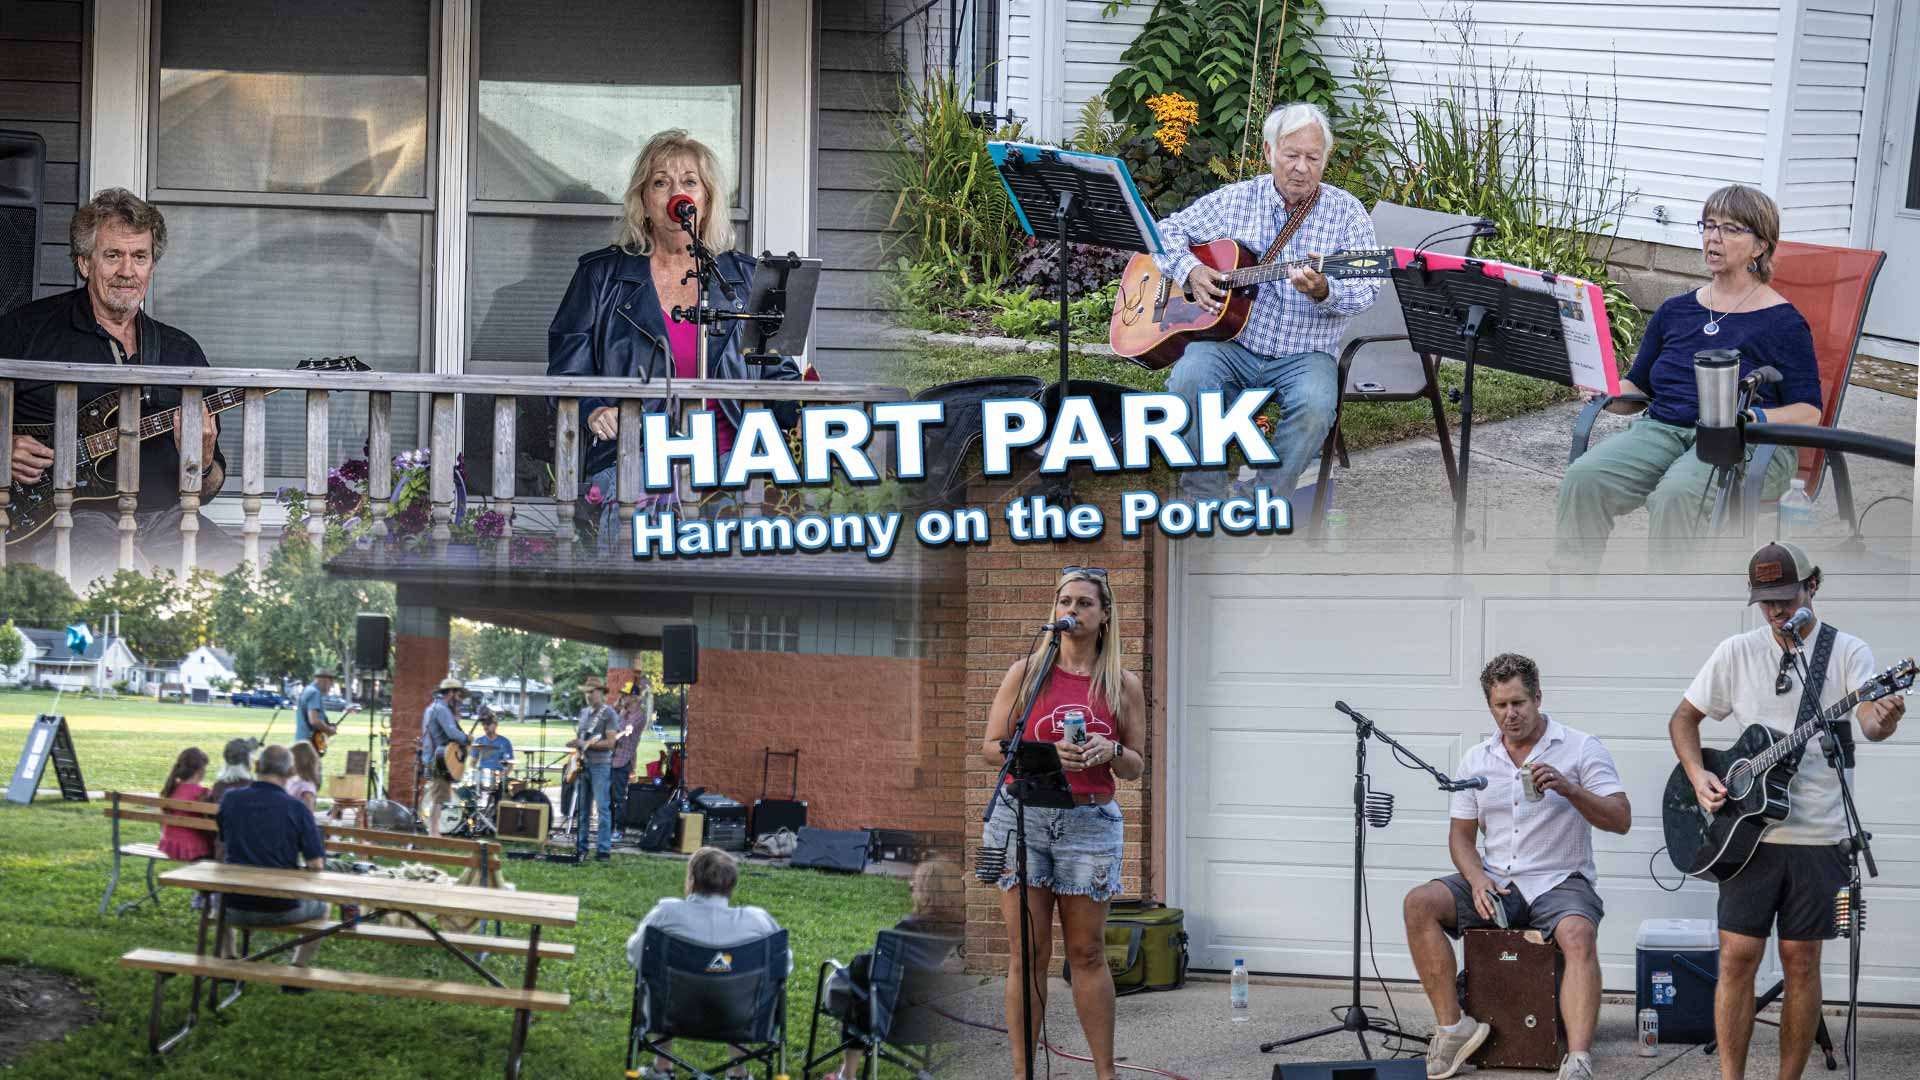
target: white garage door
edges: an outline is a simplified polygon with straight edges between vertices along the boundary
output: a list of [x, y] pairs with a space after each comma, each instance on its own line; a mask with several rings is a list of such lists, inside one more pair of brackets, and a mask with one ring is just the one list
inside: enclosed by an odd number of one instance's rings
[[[1259, 972], [1340, 975], [1349, 971], [1354, 725], [1331, 706], [1342, 699], [1439, 768], [1452, 773], [1465, 748], [1492, 731], [1476, 678], [1489, 657], [1507, 650], [1532, 656], [1543, 672], [1544, 707], [1555, 719], [1603, 738], [1618, 764], [1635, 808], [1629, 835], [1594, 834], [1606, 916], [1600, 933], [1605, 985], [1624, 990], [1634, 985], [1634, 931], [1648, 917], [1713, 917], [1715, 887], [1689, 879], [1678, 893], [1663, 893], [1648, 876], [1649, 859], [1662, 845], [1658, 800], [1674, 761], [1665, 725], [1687, 684], [1719, 639], [1756, 625], [1757, 611], [1745, 607], [1742, 574], [1624, 577], [1405, 572], [1406, 561], [1371, 559], [1380, 572], [1352, 573], [1355, 558], [1302, 557], [1282, 544], [1238, 541], [1175, 546], [1172, 574], [1170, 821], [1166, 822], [1173, 902], [1187, 909], [1196, 967], [1225, 969], [1238, 957]], [[1920, 732], [1910, 727], [1892, 742], [1862, 746], [1857, 787], [1883, 876], [1868, 885], [1872, 913], [1862, 989], [1863, 1000], [1920, 1004]], [[1379, 967], [1387, 978], [1414, 978], [1404, 943], [1400, 901], [1409, 887], [1452, 870], [1446, 853], [1447, 801], [1426, 775], [1399, 766], [1385, 745], [1372, 740], [1367, 755], [1374, 788], [1398, 796], [1392, 825], [1367, 831], [1371, 915]], [[1882, 572], [1833, 572], [1818, 599], [1822, 616], [1874, 645], [1877, 670], [1920, 649], [1920, 605], [1910, 576]], [[1828, 949], [1828, 997], [1844, 996], [1845, 949]], [[1732, 722], [1706, 725], [1707, 745], [1724, 745], [1738, 733]], [[1679, 879], [1663, 853], [1652, 864], [1669, 888]]]

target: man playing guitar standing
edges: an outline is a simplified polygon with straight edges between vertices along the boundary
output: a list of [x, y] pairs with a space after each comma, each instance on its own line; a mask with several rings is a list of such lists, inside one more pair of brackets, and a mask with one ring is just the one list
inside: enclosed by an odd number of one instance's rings
[[[1366, 310], [1375, 300], [1379, 282], [1366, 279], [1333, 280], [1311, 268], [1294, 268], [1286, 281], [1260, 284], [1245, 328], [1231, 341], [1196, 341], [1188, 345], [1167, 383], [1196, 416], [1201, 393], [1219, 392], [1230, 402], [1246, 389], [1273, 388], [1282, 414], [1269, 439], [1279, 462], [1261, 471], [1261, 483], [1281, 496], [1291, 496], [1299, 474], [1326, 438], [1341, 390], [1333, 353], [1350, 318]], [[1219, 188], [1157, 224], [1166, 253], [1154, 259], [1168, 281], [1184, 282], [1187, 293], [1210, 311], [1219, 311], [1228, 299], [1218, 271], [1201, 263], [1187, 248], [1192, 245], [1230, 237], [1276, 261], [1375, 247], [1374, 227], [1362, 203], [1346, 191], [1320, 182], [1334, 141], [1325, 113], [1311, 104], [1296, 103], [1274, 110], [1263, 124], [1263, 153], [1271, 174]], [[1183, 472], [1183, 490], [1193, 498], [1217, 498], [1225, 495], [1226, 469], [1200, 467]], [[1198, 422], [1188, 425], [1185, 437], [1197, 460], [1201, 451]], [[1290, 235], [1278, 251], [1269, 250], [1289, 228]]]
[[[1800, 1078], [1815, 1034], [1822, 997], [1820, 964], [1824, 941], [1835, 936], [1834, 899], [1850, 878], [1849, 858], [1839, 845], [1848, 835], [1839, 778], [1816, 742], [1805, 747], [1789, 788], [1789, 815], [1766, 832], [1745, 867], [1719, 882], [1720, 969], [1714, 1008], [1723, 1079], [1744, 1078], [1755, 1013], [1754, 978], [1776, 923], [1785, 982], [1778, 1074], [1780, 1080]], [[1787, 648], [1803, 643], [1817, 657], [1822, 626], [1817, 622], [1803, 629], [1798, 643], [1789, 624], [1800, 608], [1810, 611], [1822, 575], [1797, 545], [1777, 541], [1758, 550], [1748, 564], [1750, 603], [1760, 605], [1767, 624], [1722, 641], [1684, 694], [1669, 723], [1671, 741], [1703, 809], [1717, 811], [1728, 799], [1728, 788], [1703, 764], [1701, 720], [1734, 718], [1741, 724], [1762, 724], [1785, 733], [1796, 726], [1804, 692]], [[1850, 634], [1833, 630], [1815, 704], [1824, 707], [1872, 678], [1875, 667], [1869, 646]], [[1904, 698], [1894, 695], [1861, 704], [1854, 714], [1866, 739], [1877, 742], [1892, 736], [1905, 712]], [[1841, 720], [1842, 750], [1851, 750], [1851, 735]]]

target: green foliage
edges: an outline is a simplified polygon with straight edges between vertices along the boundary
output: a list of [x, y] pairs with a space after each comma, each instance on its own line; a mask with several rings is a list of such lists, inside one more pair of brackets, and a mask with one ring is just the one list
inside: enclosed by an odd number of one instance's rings
[[0, 668], [9, 668], [20, 663], [24, 658], [25, 644], [17, 629], [13, 620], [10, 618], [0, 622]]
[[242, 572], [223, 579], [211, 603], [210, 622], [214, 638], [234, 654], [236, 673], [243, 684], [253, 685], [262, 679], [304, 678], [320, 668], [344, 670], [352, 654], [355, 618], [360, 611], [394, 614], [395, 596], [392, 584], [344, 579], [329, 575], [306, 537], [293, 534], [272, 549], [258, 580]]
[[1185, 207], [1201, 196], [1217, 188], [1232, 178], [1225, 165], [1221, 145], [1206, 137], [1193, 137], [1178, 156], [1169, 154], [1148, 135], [1136, 135], [1120, 146], [1119, 156], [1126, 162], [1141, 196], [1156, 218], [1164, 218]]
[[903, 80], [900, 107], [889, 119], [890, 149], [886, 179], [895, 195], [889, 225], [901, 231], [896, 243], [907, 264], [919, 268], [920, 280], [904, 283], [907, 297], [915, 290], [964, 288], [975, 283], [998, 283], [1007, 277], [1023, 234], [1010, 199], [995, 170], [987, 146], [989, 139], [1018, 139], [1017, 125], [989, 134], [968, 110], [971, 89], [958, 85], [952, 74], [934, 71], [919, 85]]
[[1123, 67], [1107, 89], [1107, 100], [1117, 121], [1150, 132], [1156, 123], [1146, 101], [1171, 92], [1198, 103], [1200, 120], [1192, 135], [1212, 141], [1232, 180], [1242, 179], [1261, 170], [1260, 123], [1275, 104], [1304, 101], [1335, 113], [1335, 81], [1315, 51], [1313, 36], [1325, 16], [1319, 0], [1162, 0], [1121, 59]]
[[[996, 310], [991, 321], [1005, 336], [1023, 338], [1051, 337], [1057, 335], [1059, 308], [1057, 296], [1051, 294], [1037, 295], [1031, 286], [1019, 290], [995, 293], [990, 303]], [[1104, 340], [1112, 317], [1114, 295], [1112, 289], [1102, 289], [1070, 302], [1068, 307], [1070, 336], [1077, 340]]]
[[585, 705], [585, 697], [580, 688], [588, 678], [604, 679], [608, 668], [609, 653], [606, 647], [565, 639], [556, 639], [553, 643], [550, 659], [551, 683], [553, 687], [552, 710], [565, 715], [577, 714]]
[[1131, 126], [1115, 119], [1104, 97], [1096, 94], [1084, 101], [1076, 123], [1075, 132], [1067, 144], [1068, 148], [1085, 153], [1112, 156], [1117, 154], [1120, 148], [1134, 133]]
[[104, 626], [110, 614], [119, 616], [120, 632], [136, 654], [146, 661], [179, 659], [208, 639], [215, 599], [220, 589], [220, 579], [204, 569], [196, 569], [184, 583], [170, 571], [161, 570], [146, 574], [131, 570], [118, 570], [113, 577], [96, 580], [78, 615], [96, 627]]
[[30, 563], [10, 562], [0, 570], [0, 609], [22, 626], [43, 629], [61, 629], [74, 622], [81, 607], [80, 601], [66, 581], [57, 574]]
[[527, 682], [541, 676], [554, 654], [558, 641], [551, 637], [515, 628], [491, 624], [479, 624], [474, 632], [469, 663], [472, 670], [479, 675], [516, 679], [524, 702]]
[[1381, 40], [1376, 36], [1355, 35], [1342, 38], [1354, 71], [1345, 88], [1349, 96], [1335, 122], [1336, 142], [1326, 168], [1323, 181], [1345, 189], [1370, 207], [1383, 198], [1393, 202], [1406, 202], [1404, 192], [1395, 189], [1394, 98]]

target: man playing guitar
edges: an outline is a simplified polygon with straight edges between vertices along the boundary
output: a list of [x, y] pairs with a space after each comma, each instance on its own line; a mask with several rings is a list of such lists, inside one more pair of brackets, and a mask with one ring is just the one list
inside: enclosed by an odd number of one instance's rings
[[[1279, 463], [1261, 471], [1261, 483], [1283, 497], [1292, 495], [1297, 478], [1328, 433], [1340, 392], [1334, 351], [1350, 318], [1366, 310], [1375, 300], [1379, 282], [1360, 278], [1335, 281], [1309, 267], [1293, 269], [1286, 282], [1260, 284], [1245, 327], [1234, 341], [1192, 341], [1176, 364], [1167, 384], [1197, 414], [1200, 394], [1218, 391], [1230, 402], [1246, 389], [1273, 388], [1282, 414], [1269, 439]], [[1263, 152], [1271, 174], [1219, 188], [1157, 224], [1166, 252], [1154, 259], [1167, 280], [1184, 282], [1187, 293], [1210, 311], [1219, 311], [1228, 298], [1218, 271], [1201, 263], [1187, 248], [1192, 245], [1229, 237], [1272, 259], [1285, 260], [1376, 246], [1372, 223], [1363, 205], [1351, 193], [1320, 182], [1334, 141], [1325, 113], [1311, 104], [1295, 103], [1274, 110], [1263, 124]], [[1185, 470], [1182, 489], [1193, 498], [1219, 498], [1225, 494], [1225, 467]], [[1198, 460], [1201, 436], [1197, 422], [1189, 425], [1184, 437]], [[1269, 251], [1288, 228], [1294, 230], [1279, 251]]]
[[338, 732], [337, 725], [330, 722], [325, 710], [325, 698], [333, 692], [334, 676], [331, 671], [321, 670], [314, 672], [308, 685], [301, 693], [296, 703], [295, 732], [296, 741], [307, 741], [315, 747], [316, 751], [323, 755], [328, 740]]
[[[1822, 994], [1820, 965], [1824, 941], [1834, 937], [1834, 895], [1850, 881], [1849, 860], [1839, 845], [1848, 835], [1838, 777], [1815, 742], [1805, 748], [1789, 788], [1789, 815], [1766, 832], [1745, 867], [1719, 883], [1720, 970], [1714, 1011], [1723, 1079], [1743, 1078], [1755, 1012], [1754, 977], [1776, 923], [1785, 985], [1780, 1032], [1779, 1080], [1796, 1080], [1802, 1075], [1819, 1019]], [[1735, 718], [1741, 725], [1759, 723], [1784, 732], [1795, 728], [1804, 692], [1787, 648], [1800, 648], [1788, 624], [1802, 607], [1810, 611], [1822, 575], [1799, 546], [1777, 541], [1758, 550], [1748, 564], [1750, 603], [1760, 605], [1767, 624], [1722, 641], [1684, 694], [1669, 723], [1671, 742], [1704, 810], [1717, 811], [1728, 799], [1727, 787], [1703, 765], [1701, 720]], [[1854, 636], [1835, 630], [1816, 705], [1839, 700], [1874, 676], [1874, 663], [1869, 646]], [[1866, 739], [1878, 742], [1893, 735], [1906, 708], [1898, 694], [1861, 704], [1854, 714]], [[1816, 622], [1802, 630], [1800, 639], [1813, 651], [1823, 628]], [[1843, 725], [1842, 749], [1851, 750], [1851, 736]]]

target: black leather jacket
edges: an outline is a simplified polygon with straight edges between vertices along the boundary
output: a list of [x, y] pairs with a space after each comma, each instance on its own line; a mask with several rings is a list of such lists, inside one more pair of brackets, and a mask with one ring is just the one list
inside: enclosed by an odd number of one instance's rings
[[[669, 374], [667, 327], [652, 280], [649, 256], [631, 254], [614, 244], [582, 256], [549, 330], [549, 375], [587, 375], [650, 380]], [[707, 346], [708, 378], [792, 381], [802, 377], [797, 362], [789, 356], [778, 365], [749, 365], [742, 356], [743, 323], [729, 320], [709, 326]], [[715, 281], [709, 289], [709, 305], [716, 310], [745, 310], [755, 260], [742, 252], [724, 252], [716, 258], [720, 272], [732, 286], [736, 299], [728, 300]], [[607, 398], [582, 398], [580, 404], [581, 440], [585, 449], [582, 480], [615, 462], [617, 442], [592, 438], [585, 425], [595, 409], [618, 404]], [[738, 429], [743, 404], [737, 400], [713, 399], [713, 405]], [[645, 401], [648, 412], [665, 411], [664, 398]], [[784, 423], [791, 423], [792, 407], [774, 410]]]

